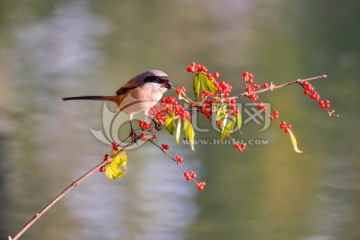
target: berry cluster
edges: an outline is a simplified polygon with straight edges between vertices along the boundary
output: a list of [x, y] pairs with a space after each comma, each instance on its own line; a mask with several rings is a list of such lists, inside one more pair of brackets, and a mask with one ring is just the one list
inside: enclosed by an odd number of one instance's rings
[[183, 86], [179, 87], [181, 88], [175, 89], [176, 94], [179, 95], [182, 93], [185, 94], [186, 92], [186, 88]]
[[151, 126], [151, 122], [150, 121], [146, 121], [138, 120], [138, 124], [141, 129], [144, 130], [149, 130]]
[[304, 94], [310, 96], [313, 100], [317, 101], [321, 109], [322, 108], [329, 109], [330, 107], [330, 101], [328, 100], [321, 100], [320, 97], [319, 93], [315, 91], [314, 87], [308, 82], [306, 81], [302, 81], [301, 84], [304, 88]]
[[246, 92], [249, 98], [254, 102], [258, 100], [258, 96], [254, 91], [260, 88], [260, 85], [254, 83], [254, 78], [252, 73], [247, 72], [243, 72], [243, 76], [242, 80], [246, 83]]
[[[100, 167], [99, 170], [101, 172], [105, 172], [107, 164], [108, 164], [108, 161], [110, 156], [109, 154], [105, 154], [103, 160], [103, 162], [107, 162], [107, 163]], [[116, 142], [112, 142], [112, 148], [115, 152], [119, 151], [119, 147], [117, 143]]]
[[178, 156], [176, 156], [176, 160], [178, 163], [182, 163], [184, 159], [182, 157]]
[[[103, 163], [104, 162], [108, 161], [109, 155], [110, 154], [105, 154], [103, 159]], [[100, 172], [104, 172], [106, 169], [106, 163], [105, 165], [101, 166], [99, 170]]]
[[115, 151], [119, 151], [118, 147], [119, 147], [117, 143], [116, 142], [112, 142], [112, 149]]
[[233, 146], [239, 151], [237, 152], [241, 152], [245, 150], [246, 148], [246, 143], [238, 144], [240, 143], [235, 142]]
[[224, 96], [225, 98], [229, 97], [230, 94], [232, 90], [232, 86], [223, 81], [217, 82], [215, 81], [213, 82], [215, 86], [216, 87], [218, 92]]
[[[218, 93], [223, 95], [223, 97], [229, 97], [230, 93], [232, 90], [232, 86], [223, 81], [217, 82], [216, 79], [218, 79], [220, 76], [219, 72], [209, 73], [208, 74], [208, 70], [205, 66], [198, 64], [194, 63], [196, 62], [191, 62], [189, 66], [187, 67], [187, 71], [191, 73], [200, 72], [206, 74], [207, 78], [212, 81], [217, 90]], [[209, 97], [218, 97], [217, 92], [214, 96], [212, 92], [207, 92], [202, 92], [206, 95], [211, 96]]]
[[283, 129], [284, 129], [285, 133], [289, 133], [291, 129], [292, 126], [289, 124], [288, 124], [284, 121], [283, 120], [280, 124], [280, 128]]
[[193, 73], [198, 72], [202, 72], [206, 73], [208, 71], [206, 67], [199, 64], [194, 63], [196, 62], [191, 62], [191, 64], [187, 67], [187, 71]]
[[265, 111], [266, 108], [264, 103], [263, 102], [259, 102], [258, 105], [258, 109]]
[[214, 112], [213, 107], [214, 103], [222, 102], [226, 102], [230, 109], [230, 115], [234, 116], [239, 113], [239, 109], [235, 106], [236, 102], [235, 99], [229, 98], [231, 92], [233, 88], [232, 86], [224, 81], [216, 81], [220, 76], [219, 72], [215, 72], [212, 74], [207, 72], [207, 68], [204, 66], [193, 62], [187, 67], [188, 72], [195, 73], [196, 71], [204, 73], [207, 77], [213, 84], [216, 89], [215, 93], [211, 91], [204, 89], [202, 91], [199, 95], [199, 97], [202, 101], [200, 105], [201, 110], [206, 117], [210, 118]]
[[[158, 123], [163, 124], [166, 120], [170, 112], [174, 112], [175, 114], [176, 115], [180, 117], [183, 122], [190, 120], [191, 114], [186, 110], [179, 104], [174, 96], [169, 96], [169, 97], [161, 99], [160, 103], [155, 105], [149, 110], [149, 114], [154, 116], [154, 117]], [[185, 89], [181, 89], [182, 92], [183, 91]]]
[[190, 171], [188, 172], [184, 172], [184, 176], [187, 182], [188, 181], [189, 181], [196, 178], [196, 173], [192, 172], [194, 171]]
[[226, 98], [228, 99], [224, 100], [227, 102], [230, 108], [230, 113], [232, 116], [236, 116], [239, 112], [239, 110], [236, 106], [236, 102], [235, 99]]
[[203, 191], [206, 184], [205, 182], [198, 182], [200, 183], [196, 183], [196, 187], [197, 187], [199, 191]]
[[167, 144], [162, 144], [161, 146], [164, 150], [168, 150], [169, 149], [169, 145]]
[[279, 114], [277, 110], [274, 110], [272, 115], [269, 114], [268, 116], [271, 120], [275, 119], [276, 121], [279, 117]]

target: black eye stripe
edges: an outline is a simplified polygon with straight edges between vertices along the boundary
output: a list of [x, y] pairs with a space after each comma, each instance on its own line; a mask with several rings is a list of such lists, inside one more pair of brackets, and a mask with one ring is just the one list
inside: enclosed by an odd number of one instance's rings
[[144, 80], [145, 84], [147, 82], [162, 83], [166, 83], [169, 82], [168, 77], [166, 76], [147, 76]]

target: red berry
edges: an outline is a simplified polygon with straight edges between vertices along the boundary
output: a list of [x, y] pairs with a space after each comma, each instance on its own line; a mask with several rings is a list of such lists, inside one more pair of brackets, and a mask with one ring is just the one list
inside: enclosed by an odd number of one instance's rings
[[189, 172], [191, 178], [194, 179], [196, 178], [196, 173], [195, 173], [192, 171]]
[[306, 89], [310, 91], [311, 92], [315, 91], [314, 90], [313, 86], [310, 84], [309, 83], [306, 87]]
[[202, 185], [201, 185], [197, 186], [197, 187], [199, 191], [203, 191], [204, 190], [204, 186]]
[[264, 81], [263, 88], [268, 88], [269, 86], [267, 82], [265, 82]]
[[214, 71], [213, 76], [215, 79], [219, 78], [219, 72], [215, 72]]
[[106, 169], [106, 167], [105, 166], [101, 166], [99, 170], [100, 172], [104, 172]]
[[234, 145], [234, 148], [238, 148], [239, 146], [239, 144], [238, 143], [234, 143], [233, 147]]
[[286, 123], [287, 122], [283, 121], [280, 123], [280, 128], [282, 129], [286, 127]]
[[158, 136], [154, 134], [152, 137], [152, 139], [156, 139], [157, 137]]
[[148, 138], [146, 134], [142, 133], [140, 137], [142, 139], [140, 140], [147, 141], [148, 141]]
[[194, 73], [196, 71], [195, 66], [189, 66], [187, 69], [188, 72]]
[[311, 92], [307, 89], [305, 89], [304, 92], [305, 95], [307, 95]]
[[286, 132], [284, 133], [289, 133], [290, 132], [290, 128], [289, 127], [285, 127], [284, 131]]
[[258, 104], [258, 108], [261, 110], [265, 110], [266, 107], [265, 106], [263, 102], [259, 102]]
[[246, 143], [243, 143], [239, 146], [244, 150], [246, 147]]
[[313, 92], [310, 97], [313, 99], [316, 99], [317, 97], [317, 93], [315, 92]]

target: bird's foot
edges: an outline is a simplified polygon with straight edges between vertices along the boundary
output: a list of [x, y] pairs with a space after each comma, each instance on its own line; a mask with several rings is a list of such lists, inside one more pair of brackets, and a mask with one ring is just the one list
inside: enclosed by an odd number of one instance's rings
[[162, 129], [163, 125], [157, 121], [153, 118], [148, 117], [152, 120], [153, 124], [154, 122], [155, 128], [158, 132], [159, 131]]
[[129, 136], [134, 144], [135, 143], [136, 143], [138, 139], [138, 136], [132, 127], [129, 135]]
[[158, 132], [159, 131], [161, 130], [163, 125], [160, 123], [154, 120], [155, 128]]

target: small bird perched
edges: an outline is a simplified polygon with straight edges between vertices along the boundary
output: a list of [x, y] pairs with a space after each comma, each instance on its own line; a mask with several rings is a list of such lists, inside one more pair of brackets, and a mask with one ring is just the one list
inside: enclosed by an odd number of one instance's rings
[[149, 109], [157, 103], [162, 97], [165, 92], [172, 87], [167, 74], [159, 70], [150, 70], [136, 76], [131, 79], [124, 85], [116, 91], [116, 95], [110, 96], [80, 96], [63, 98], [62, 101], [73, 100], [92, 100], [109, 101], [113, 102], [117, 104], [120, 110], [128, 114], [130, 123], [131, 130], [130, 134], [134, 141], [135, 133], [131, 123], [134, 113], [143, 112], [147, 117]]

